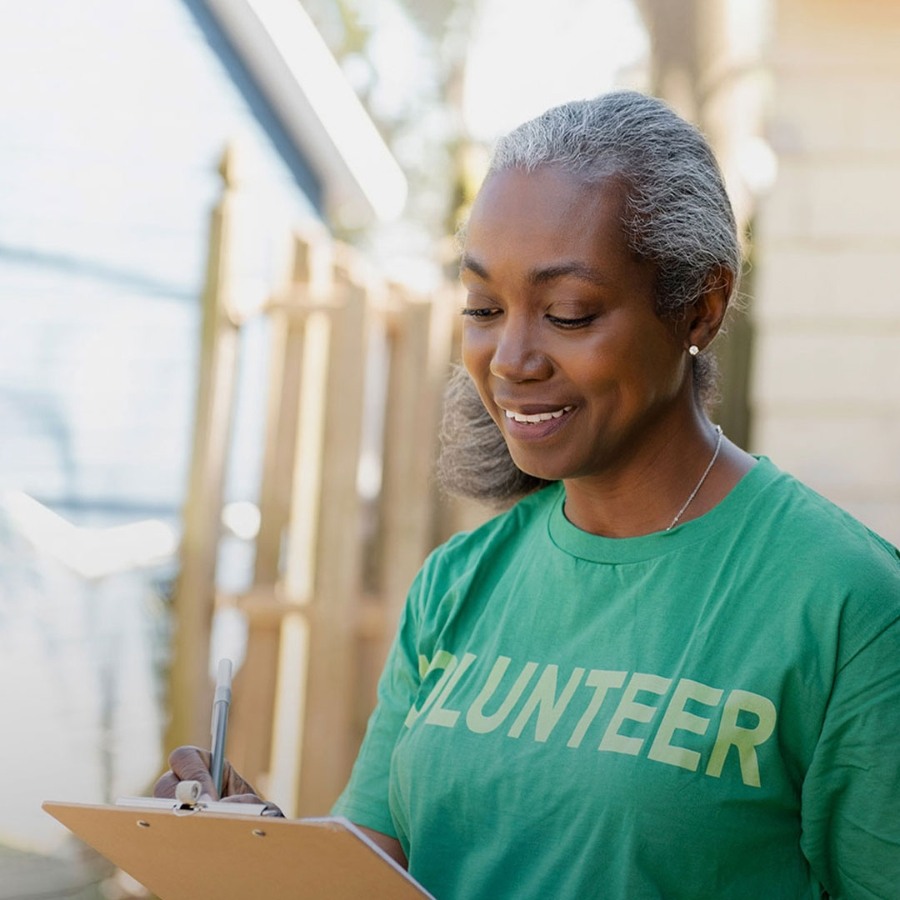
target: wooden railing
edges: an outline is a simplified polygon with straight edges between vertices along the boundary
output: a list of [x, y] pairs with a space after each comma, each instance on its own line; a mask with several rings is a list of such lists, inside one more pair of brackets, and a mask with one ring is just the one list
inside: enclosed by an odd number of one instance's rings
[[[229, 310], [229, 246], [234, 189], [227, 160], [223, 163], [224, 195], [213, 216], [209, 267], [204, 302], [198, 408], [179, 573], [174, 596], [175, 628], [170, 683], [171, 724], [166, 744], [206, 743], [209, 726], [209, 638], [215, 604], [234, 603], [246, 616], [249, 634], [244, 663], [235, 680], [228, 755], [241, 772], [290, 814], [324, 814], [347, 778], [374, 697], [375, 682], [410, 582], [429, 549], [452, 529], [453, 508], [440, 498], [431, 479], [441, 399], [452, 350], [453, 287], [423, 299], [376, 276], [355, 252], [322, 234], [295, 237], [291, 279], [264, 307], [272, 340], [267, 423], [259, 499], [260, 519], [252, 587], [239, 598], [216, 595], [215, 567], [240, 323]], [[380, 476], [380, 486], [363, 494], [358, 485], [364, 434], [370, 469]]]

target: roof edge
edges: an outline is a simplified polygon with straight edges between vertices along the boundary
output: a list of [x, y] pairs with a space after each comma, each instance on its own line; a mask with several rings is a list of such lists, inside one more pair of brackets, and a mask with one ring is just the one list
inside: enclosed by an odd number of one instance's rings
[[260, 88], [268, 99], [292, 141], [322, 175], [326, 214], [338, 225], [351, 228], [365, 226], [374, 220], [389, 221], [399, 216], [406, 202], [408, 181], [299, 0], [204, 0]]

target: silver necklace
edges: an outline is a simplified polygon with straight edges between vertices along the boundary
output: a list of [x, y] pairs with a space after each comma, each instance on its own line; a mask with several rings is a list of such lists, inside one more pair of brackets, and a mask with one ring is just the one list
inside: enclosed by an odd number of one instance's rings
[[679, 510], [666, 530], [669, 531], [673, 529], [679, 521], [696, 496], [703, 485], [718, 457], [722, 443], [723, 431], [721, 426], [717, 424], [716, 428], [717, 438], [714, 452], [705, 470], [691, 493], [684, 504]]

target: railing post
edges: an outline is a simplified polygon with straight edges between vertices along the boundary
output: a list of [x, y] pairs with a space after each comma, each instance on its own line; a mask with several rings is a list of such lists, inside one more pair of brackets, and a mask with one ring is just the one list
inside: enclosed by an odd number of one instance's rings
[[298, 785], [298, 811], [303, 814], [326, 813], [347, 780], [353, 760], [354, 747], [352, 741], [355, 700], [357, 693], [358, 643], [357, 624], [362, 585], [361, 578], [363, 534], [360, 497], [357, 484], [364, 410], [368, 313], [366, 288], [339, 261], [334, 275], [339, 303], [332, 313], [332, 347], [326, 374], [321, 497], [314, 557], [314, 582], [300, 774]]
[[235, 765], [258, 789], [268, 793], [272, 745], [273, 722], [283, 618], [290, 602], [282, 586], [283, 548], [289, 524], [305, 363], [306, 320], [311, 307], [328, 301], [332, 289], [330, 236], [294, 235], [293, 257], [289, 283], [269, 303], [272, 355], [270, 365], [268, 408], [259, 503], [261, 527], [257, 536], [253, 586], [240, 605], [249, 620], [245, 660], [235, 680], [230, 755]]
[[224, 184], [222, 196], [211, 215], [208, 264], [202, 301], [201, 344], [192, 455], [185, 507], [179, 569], [173, 596], [174, 627], [173, 650], [168, 683], [171, 716], [165, 740], [167, 748], [186, 743], [207, 743], [209, 738], [210, 707], [209, 646], [215, 599], [216, 560], [218, 548], [224, 483], [233, 411], [239, 328], [232, 315], [231, 247], [236, 186], [234, 149], [227, 148], [219, 168]]
[[454, 308], [450, 297], [439, 296], [434, 302], [417, 301], [395, 287], [388, 325], [389, 367], [385, 414], [383, 475], [380, 505], [378, 560], [379, 588], [384, 626], [378, 642], [377, 661], [379, 666], [383, 662], [410, 585], [427, 552], [434, 546], [434, 519], [435, 489], [432, 475], [437, 451], [437, 438], [443, 391], [449, 367], [452, 323], [450, 310]]

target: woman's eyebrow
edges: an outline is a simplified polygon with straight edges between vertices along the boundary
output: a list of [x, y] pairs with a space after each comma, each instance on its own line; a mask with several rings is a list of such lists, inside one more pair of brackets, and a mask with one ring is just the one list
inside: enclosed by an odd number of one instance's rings
[[463, 253], [460, 259], [459, 268], [460, 275], [465, 271], [470, 271], [479, 277], [485, 280], [490, 279], [486, 267], [466, 253]]
[[[535, 268], [529, 271], [526, 279], [533, 285], [541, 285], [563, 277], [574, 277], [598, 285], [605, 285], [609, 283], [608, 278], [599, 270], [582, 262], [574, 260], [553, 265]], [[484, 280], [490, 280], [490, 276], [486, 266], [465, 252], [461, 257], [459, 267], [460, 274], [469, 271]]]
[[564, 277], [574, 277], [598, 285], [608, 285], [608, 279], [600, 270], [579, 261], [571, 261], [550, 266], [532, 269], [527, 276], [530, 284], [539, 285]]

